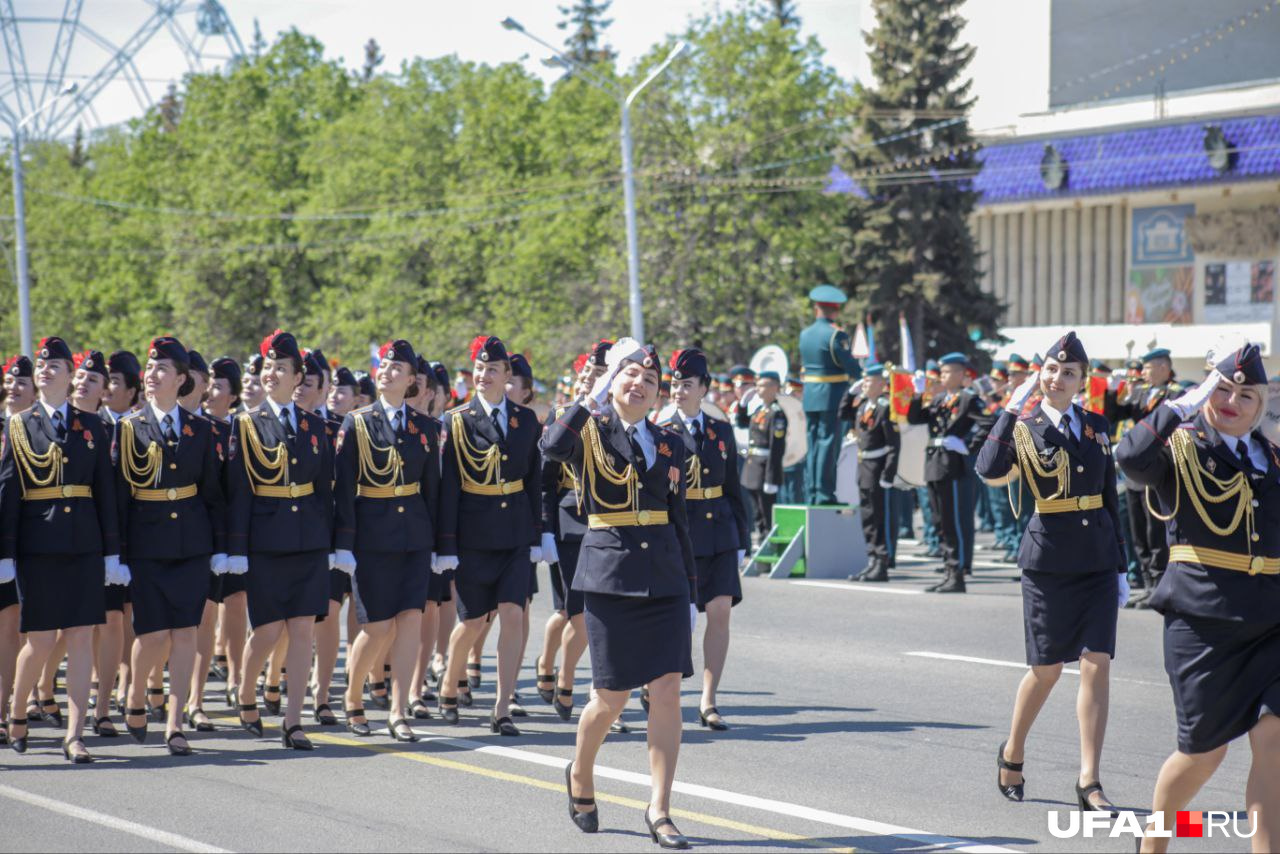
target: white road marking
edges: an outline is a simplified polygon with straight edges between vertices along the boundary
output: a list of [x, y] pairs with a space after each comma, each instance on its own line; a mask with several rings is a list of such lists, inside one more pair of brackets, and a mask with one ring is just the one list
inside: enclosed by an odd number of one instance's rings
[[[1023, 662], [991, 659], [987, 658], [923, 651], [911, 651], [903, 653], [909, 656], [1005, 667], [1026, 670], [1030, 666]], [[1109, 680], [1155, 687], [1166, 687], [1166, 683], [1123, 677], [1112, 675]], [[1075, 668], [1063, 667], [1062, 673], [1079, 676], [1081, 672]]]
[[[722, 789], [677, 781], [672, 785], [675, 792], [710, 800], [866, 833], [893, 837], [920, 843], [928, 847], [914, 850], [969, 852], [1006, 852], [1013, 850], [971, 840], [947, 836], [767, 798], [763, 798]], [[565, 759], [522, 749], [505, 747], [474, 740], [445, 736], [418, 730], [420, 741], [435, 743], [561, 770], [568, 763]], [[649, 775], [597, 765], [594, 772], [597, 777], [633, 784], [648, 789], [651, 784]]]
[[194, 839], [49, 798], [5, 785], [0, 784], [0, 797], [4, 797], [66, 816], [139, 837], [161, 845], [199, 854], [229, 854], [228, 850], [200, 842]]
[[831, 582], [803, 580], [797, 580], [790, 583], [800, 586], [819, 587], [823, 588], [903, 595], [919, 595], [923, 593], [921, 589], [897, 588], [878, 583]]

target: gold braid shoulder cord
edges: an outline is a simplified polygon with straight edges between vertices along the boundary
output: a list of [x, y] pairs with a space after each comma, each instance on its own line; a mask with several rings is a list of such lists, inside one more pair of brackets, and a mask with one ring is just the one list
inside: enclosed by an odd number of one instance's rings
[[[1068, 456], [1064, 449], [1059, 448], [1053, 458], [1052, 468], [1046, 468], [1035, 445], [1030, 429], [1020, 420], [1014, 426], [1014, 439], [1018, 464], [1021, 470], [1022, 477], [1027, 483], [1036, 502], [1068, 497], [1070, 492], [1070, 466]], [[1032, 472], [1040, 478], [1055, 480], [1057, 488], [1051, 495], [1045, 496], [1040, 493], [1036, 478], [1031, 476]], [[1010, 481], [1007, 487], [1010, 506], [1017, 517], [1021, 517], [1022, 503], [1022, 495], [1020, 486], [1018, 492], [1018, 501], [1015, 508], [1013, 496], [1013, 485], [1015, 481]]]
[[[357, 414], [354, 418], [359, 460], [359, 479], [374, 487], [390, 487], [403, 483], [403, 460], [395, 446], [378, 446], [373, 442], [365, 419]], [[375, 453], [387, 453], [384, 464], [380, 466], [375, 465]]]
[[[288, 483], [288, 451], [287, 444], [283, 442], [269, 449], [264, 446], [249, 414], [245, 413], [237, 416], [242, 454], [251, 489], [256, 493], [257, 486], [267, 486]], [[254, 466], [255, 461], [260, 469], [272, 474], [269, 478], [258, 473]]]
[[[1149, 487], [1143, 492], [1147, 509], [1158, 519], [1165, 522], [1172, 520], [1177, 515], [1184, 489], [1201, 523], [1215, 535], [1224, 537], [1232, 535], [1239, 529], [1241, 521], [1245, 523], [1250, 552], [1257, 537], [1254, 527], [1253, 492], [1247, 475], [1241, 470], [1227, 480], [1217, 478], [1207, 471], [1200, 462], [1195, 444], [1188, 430], [1179, 429], [1170, 440], [1169, 446], [1173, 460], [1175, 500], [1174, 508], [1166, 517], [1151, 507]], [[1216, 525], [1208, 515], [1204, 502], [1217, 505], [1233, 499], [1238, 499], [1232, 519], [1225, 527]], [[1217, 489], [1216, 495], [1205, 488], [1210, 484]]]
[[[61, 449], [56, 443], [51, 443], [49, 449], [43, 454], [36, 454], [30, 444], [22, 417], [18, 414], [10, 417], [9, 422], [8, 433], [16, 462], [23, 476], [19, 480], [24, 497], [29, 488], [40, 488], [50, 486], [62, 485], [62, 465], [63, 459]], [[45, 469], [46, 474], [40, 477], [35, 473], [40, 469]]]
[[[498, 486], [501, 458], [501, 450], [497, 444], [492, 445], [485, 451], [481, 452], [471, 443], [466, 434], [462, 411], [456, 411], [452, 417], [452, 438], [461, 481], [464, 487], [469, 486]], [[473, 476], [472, 471], [478, 474]]]
[[136, 448], [134, 424], [131, 420], [127, 419], [120, 422], [121, 435], [120, 448], [120, 464], [122, 475], [131, 488], [131, 492], [145, 488], [158, 487], [161, 480], [163, 452], [157, 443], [149, 442], [145, 454], [140, 459]]
[[[606, 452], [594, 417], [589, 417], [582, 431], [584, 479], [594, 501], [601, 507], [612, 511], [621, 510], [639, 511], [639, 478], [634, 466], [629, 463], [621, 472], [616, 468]], [[598, 493], [595, 483], [602, 478], [607, 483], [616, 487], [626, 487], [627, 497], [624, 501], [617, 503], [606, 502]], [[580, 507], [583, 499], [580, 491], [579, 496]]]

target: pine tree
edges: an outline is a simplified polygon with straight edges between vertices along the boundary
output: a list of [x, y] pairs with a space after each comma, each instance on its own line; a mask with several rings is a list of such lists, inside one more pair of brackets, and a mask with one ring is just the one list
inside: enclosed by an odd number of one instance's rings
[[378, 42], [371, 37], [364, 47], [364, 59], [361, 72], [361, 79], [366, 82], [372, 79], [377, 70], [382, 64], [385, 58], [380, 49]]
[[977, 168], [973, 138], [965, 116], [972, 105], [971, 82], [961, 77], [975, 49], [959, 40], [965, 22], [957, 13], [964, 0], [873, 0], [877, 24], [865, 37], [876, 85], [862, 89], [858, 120], [839, 161], [859, 185], [846, 214], [843, 283], [856, 311], [873, 313], [880, 357], [898, 359], [897, 314], [904, 313], [911, 327], [918, 365], [924, 356], [956, 351], [975, 352], [974, 338], [994, 338], [1004, 307], [979, 288], [978, 251], [968, 223], [978, 198], [970, 180]]
[[786, 27], [799, 25], [799, 17], [796, 11], [794, 0], [770, 0], [769, 4], [773, 19], [777, 21], [780, 26]]
[[604, 62], [610, 63], [616, 58], [616, 54], [611, 47], [603, 42], [603, 33], [614, 21], [605, 17], [613, 0], [576, 0], [572, 5], [558, 7], [564, 19], [556, 25], [559, 29], [571, 31], [565, 41], [566, 53], [576, 62], [588, 66]]
[[88, 159], [85, 147], [85, 142], [83, 128], [81, 125], [77, 124], [74, 135], [71, 149], [69, 153], [69, 162], [73, 169], [82, 169], [87, 163]]
[[164, 95], [158, 103], [156, 108], [159, 112], [161, 119], [161, 126], [165, 132], [172, 133], [177, 129], [182, 113], [182, 103], [175, 84], [170, 83]]

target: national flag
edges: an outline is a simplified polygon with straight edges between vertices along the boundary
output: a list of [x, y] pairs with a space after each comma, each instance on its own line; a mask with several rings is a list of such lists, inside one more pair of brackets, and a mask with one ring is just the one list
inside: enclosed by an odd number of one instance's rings
[[912, 372], [899, 370], [893, 370], [890, 375], [890, 394], [891, 420], [901, 423], [906, 421], [907, 413], [915, 393]]
[[899, 327], [901, 352], [900, 359], [901, 367], [906, 371], [913, 373], [917, 370], [915, 354], [910, 329], [905, 319], [905, 314], [899, 313]]

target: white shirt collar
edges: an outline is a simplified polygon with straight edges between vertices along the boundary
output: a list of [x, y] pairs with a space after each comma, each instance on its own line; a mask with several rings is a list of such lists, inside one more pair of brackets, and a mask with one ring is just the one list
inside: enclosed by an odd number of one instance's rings
[[682, 410], [677, 409], [685, 426], [691, 430], [695, 424], [705, 431], [705, 426], [703, 421], [704, 413], [700, 411], [692, 416], [685, 415]]
[[[377, 402], [384, 412], [389, 422], [394, 423], [394, 417], [397, 412], [404, 413], [406, 408], [403, 403], [398, 407], [393, 406], [386, 402], [380, 395]], [[402, 414], [402, 422], [405, 417]]]
[[38, 400], [47, 417], [52, 421], [54, 412], [60, 413], [64, 425], [68, 424], [68, 403], [65, 401], [56, 409], [46, 404], [43, 400]]
[[1248, 455], [1255, 468], [1260, 472], [1266, 473], [1269, 467], [1267, 457], [1263, 448], [1251, 433], [1244, 436], [1231, 436], [1219, 430], [1219, 435], [1229, 450], [1233, 453], [1237, 453], [1238, 442], [1245, 441], [1248, 451]]
[[166, 415], [170, 416], [175, 430], [179, 429], [181, 422], [181, 407], [176, 404], [169, 412], [161, 411], [154, 402], [149, 401], [148, 406], [151, 410], [158, 424], [162, 424], [163, 420]]
[[1061, 421], [1064, 414], [1070, 415], [1071, 419], [1071, 429], [1074, 438], [1079, 439], [1080, 435], [1082, 419], [1077, 408], [1074, 403], [1070, 405], [1066, 412], [1061, 412], [1056, 409], [1045, 400], [1042, 400], [1040, 405], [1042, 410], [1050, 419], [1052, 424], [1055, 428], [1060, 426]]
[[282, 410], [288, 410], [291, 422], [295, 425], [297, 424], [297, 414], [295, 406], [292, 401], [283, 405], [278, 404], [269, 396], [264, 399], [278, 421]]
[[492, 418], [492, 412], [496, 409], [504, 421], [507, 414], [507, 398], [504, 396], [498, 404], [490, 404], [482, 395], [477, 395], [476, 399], [478, 400], [483, 410], [486, 417]]

